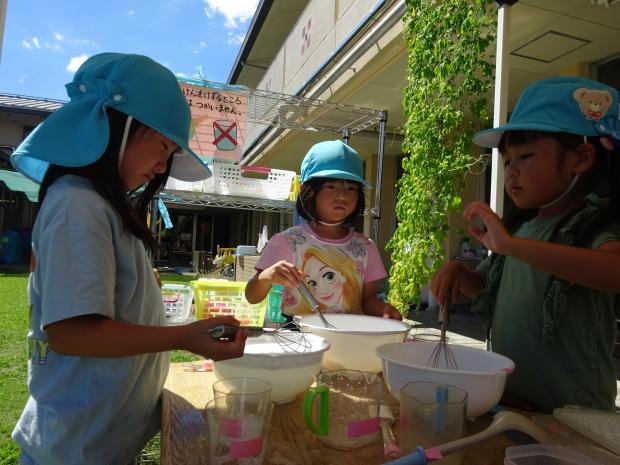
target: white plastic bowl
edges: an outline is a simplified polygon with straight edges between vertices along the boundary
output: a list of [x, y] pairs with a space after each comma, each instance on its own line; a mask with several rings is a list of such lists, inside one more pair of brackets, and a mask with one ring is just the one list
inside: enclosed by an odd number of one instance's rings
[[413, 342], [409, 343], [391, 343], [380, 346], [376, 350], [378, 357], [382, 360], [384, 379], [390, 391], [396, 398], [400, 400], [400, 390], [407, 382], [420, 381], [444, 383], [458, 387], [468, 392], [467, 417], [473, 419], [487, 412], [497, 404], [503, 393], [507, 375], [513, 371], [515, 366], [513, 361], [501, 355], [488, 351], [469, 347], [454, 345], [449, 346], [456, 360], [458, 370], [429, 367], [429, 357], [438, 344], [434, 342]]
[[343, 368], [371, 372], [380, 372], [382, 368], [381, 361], [376, 355], [375, 350], [380, 345], [393, 342], [403, 342], [410, 328], [407, 324], [400, 321], [365, 315], [343, 314], [328, 314], [324, 314], [329, 323], [333, 325], [335, 329], [325, 327], [317, 315], [297, 316], [296, 320], [302, 331], [309, 332], [325, 338], [331, 342], [331, 348], [325, 355], [322, 366], [327, 369], [339, 369]]
[[218, 379], [233, 377], [250, 377], [263, 379], [272, 384], [271, 400], [277, 403], [285, 403], [294, 400], [298, 394], [304, 392], [313, 382], [316, 375], [320, 370], [324, 353], [330, 348], [330, 343], [324, 338], [311, 334], [302, 334], [297, 331], [289, 334], [276, 336], [281, 337], [304, 338], [309, 345], [308, 349], [293, 346], [287, 347], [276, 340], [273, 335], [262, 335], [258, 337], [248, 338], [243, 357], [220, 361], [214, 363], [214, 373]]

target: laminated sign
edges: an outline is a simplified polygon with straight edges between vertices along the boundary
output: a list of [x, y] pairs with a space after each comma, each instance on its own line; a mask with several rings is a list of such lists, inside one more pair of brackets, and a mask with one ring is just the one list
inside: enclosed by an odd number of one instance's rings
[[244, 91], [204, 85], [198, 85], [180, 82], [181, 87], [191, 109], [192, 120], [190, 130], [190, 148], [200, 155], [216, 159], [232, 161], [239, 161], [242, 155], [246, 124], [246, 114], [248, 95]]

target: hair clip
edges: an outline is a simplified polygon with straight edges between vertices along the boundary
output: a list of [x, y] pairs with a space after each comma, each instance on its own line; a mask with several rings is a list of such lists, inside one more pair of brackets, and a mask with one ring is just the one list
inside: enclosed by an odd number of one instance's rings
[[614, 151], [616, 147], [620, 146], [620, 139], [619, 139], [614, 135], [610, 135], [608, 136], [604, 136], [600, 137], [600, 142], [603, 147], [607, 150], [610, 151]]

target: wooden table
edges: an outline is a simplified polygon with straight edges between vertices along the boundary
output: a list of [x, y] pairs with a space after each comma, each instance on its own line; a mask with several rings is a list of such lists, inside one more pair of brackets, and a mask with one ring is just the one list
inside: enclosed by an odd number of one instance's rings
[[[161, 465], [197, 465], [208, 464], [207, 428], [203, 416], [203, 410], [208, 400], [213, 399], [212, 384], [215, 380], [215, 375], [211, 372], [190, 371], [178, 363], [173, 363], [170, 368], [163, 395], [162, 431], [161, 442]], [[382, 441], [351, 451], [343, 451], [326, 447], [305, 427], [302, 415], [303, 394], [294, 401], [287, 404], [275, 406], [264, 465], [372, 465], [384, 463]], [[505, 447], [515, 445], [508, 437], [502, 434], [471, 447], [465, 451], [464, 465], [503, 465]], [[383, 394], [384, 400], [392, 409], [396, 420], [393, 430], [398, 439], [398, 401], [392, 396], [384, 384]], [[467, 424], [467, 435], [486, 429], [492, 419], [491, 415], [487, 415]]]

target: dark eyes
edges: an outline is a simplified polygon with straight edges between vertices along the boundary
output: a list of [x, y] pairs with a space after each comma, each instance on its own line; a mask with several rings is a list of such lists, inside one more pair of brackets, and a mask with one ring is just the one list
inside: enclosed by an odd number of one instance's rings
[[[520, 160], [525, 160], [533, 156], [533, 153], [527, 153], [516, 157]], [[509, 160], [508, 158], [503, 160], [503, 165], [504, 167], [508, 167], [510, 164], [510, 158]]]

